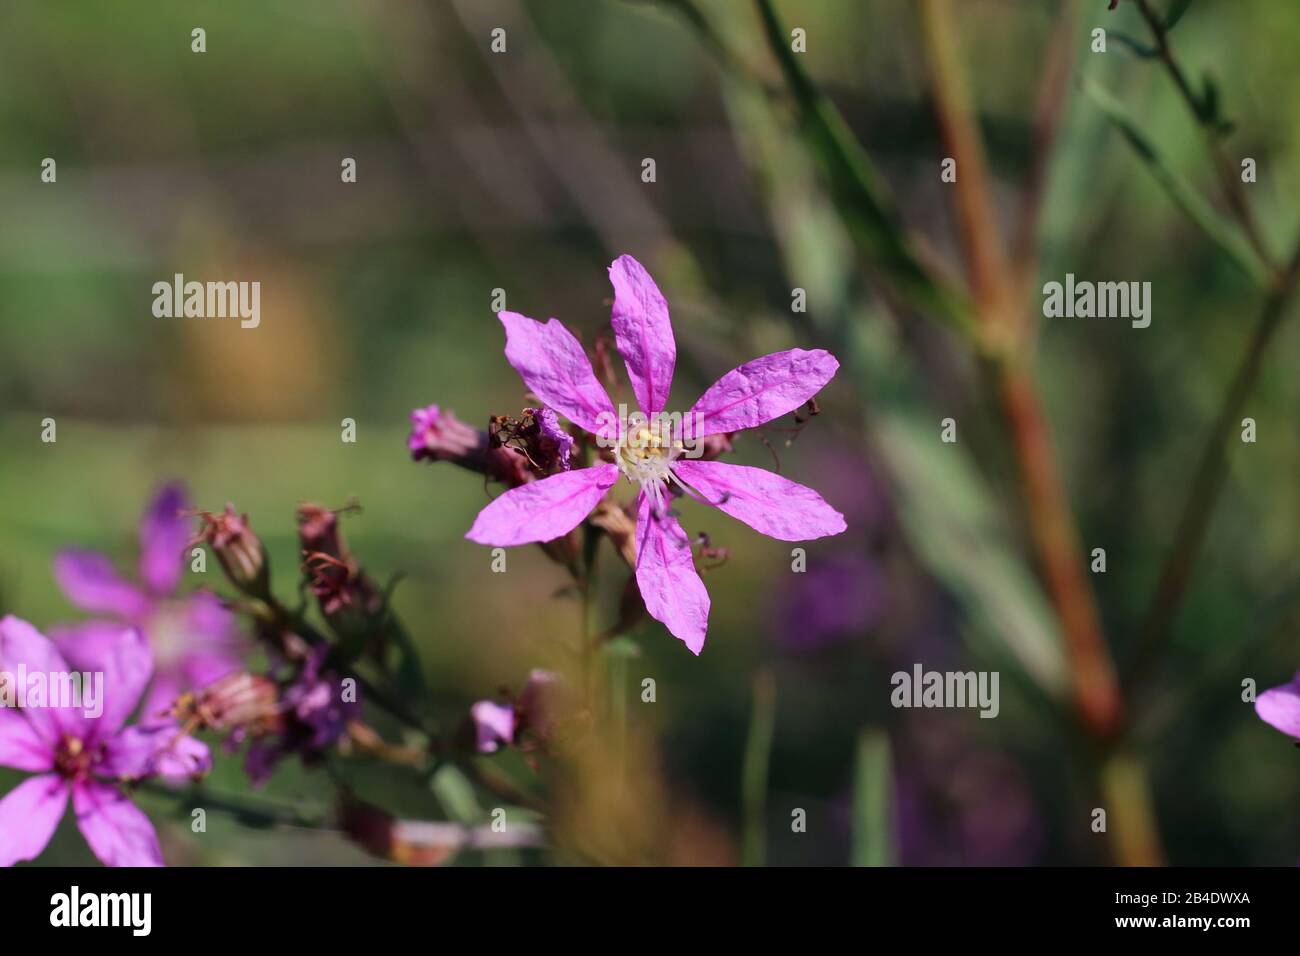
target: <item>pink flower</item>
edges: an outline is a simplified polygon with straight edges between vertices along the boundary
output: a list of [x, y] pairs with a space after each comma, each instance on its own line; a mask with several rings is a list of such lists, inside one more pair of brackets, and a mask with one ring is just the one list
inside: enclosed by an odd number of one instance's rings
[[502, 746], [523, 745], [527, 750], [545, 745], [554, 733], [556, 726], [572, 714], [573, 703], [561, 675], [542, 669], [533, 669], [518, 699], [511, 702], [483, 700], [472, 705], [470, 713], [475, 749], [481, 753], [496, 753]]
[[64, 551], [55, 558], [53, 573], [70, 601], [85, 611], [110, 617], [50, 630], [62, 654], [83, 670], [81, 647], [115, 638], [126, 626], [140, 629], [152, 645], [156, 661], [155, 675], [142, 712], [142, 719], [156, 718], [184, 691], [199, 688], [239, 668], [237, 619], [211, 593], [200, 591], [184, 597], [175, 596], [184, 568], [184, 551], [191, 538], [185, 493], [178, 485], [163, 487], [145, 511], [139, 530], [141, 549], [139, 568], [140, 586], [121, 578], [106, 555], [84, 551]]
[[622, 474], [638, 486], [635, 577], [648, 612], [697, 655], [704, 645], [710, 601], [694, 565], [690, 542], [667, 504], [673, 495], [685, 493], [713, 505], [771, 538], [790, 541], [807, 540], [845, 531], [844, 518], [811, 489], [761, 469], [692, 457], [686, 443], [761, 425], [802, 406], [834, 376], [839, 364], [826, 350], [790, 350], [758, 358], [726, 373], [678, 420], [664, 414], [677, 355], [666, 301], [644, 267], [625, 254], [608, 269], [615, 293], [611, 324], [645, 423], [626, 427], [632, 416], [618, 414], [577, 339], [555, 318], [544, 324], [510, 311], [498, 313], [507, 335], [506, 358], [543, 403], [597, 438], [597, 444], [613, 449], [613, 461], [561, 472], [507, 491], [482, 510], [466, 537], [481, 544], [501, 547], [548, 541], [567, 534], [590, 513]]
[[[78, 826], [94, 854], [109, 866], [159, 866], [163, 863], [156, 833], [148, 818], [114, 785], [114, 781], [143, 779], [157, 775], [201, 774], [211, 767], [208, 747], [168, 726], [123, 726], [135, 709], [153, 671], [153, 662], [148, 644], [138, 630], [120, 630], [115, 637], [84, 643], [82, 670], [103, 674], [101, 714], [90, 718], [82, 706], [0, 707], [0, 766], [35, 773], [0, 800], [0, 866], [34, 858], [44, 849], [62, 817], [70, 795]], [[28, 674], [63, 675], [72, 671], [54, 644], [26, 622], [9, 615], [0, 621], [0, 668], [11, 673], [22, 664]]]
[[1300, 741], [1300, 673], [1297, 673], [1292, 683], [1267, 690], [1260, 694], [1255, 703], [1255, 708], [1258, 716], [1276, 729]]

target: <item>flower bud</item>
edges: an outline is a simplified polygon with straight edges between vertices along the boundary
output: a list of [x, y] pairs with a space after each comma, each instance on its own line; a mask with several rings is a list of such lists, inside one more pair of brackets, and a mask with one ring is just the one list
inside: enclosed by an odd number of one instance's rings
[[339, 529], [338, 513], [309, 503], [298, 508], [299, 534], [304, 564], [309, 586], [325, 615], [333, 621], [344, 611], [351, 611], [360, 622], [382, 609], [382, 597], [378, 589], [350, 553]]
[[201, 528], [190, 544], [207, 543], [215, 553], [228, 579], [244, 594], [261, 599], [269, 598], [269, 571], [266, 553], [261, 541], [251, 529], [247, 515], [237, 515], [228, 503], [223, 514], [200, 512]]
[[462, 422], [450, 411], [443, 411], [434, 403], [424, 408], [412, 410], [410, 418], [412, 427], [407, 443], [413, 459], [450, 460], [458, 463], [479, 456], [488, 443], [486, 434]]
[[412, 429], [407, 440], [408, 448], [414, 460], [448, 461], [514, 488], [531, 479], [526, 458], [516, 450], [493, 442], [486, 431], [475, 429], [461, 421], [450, 411], [443, 411], [435, 404], [411, 412]]

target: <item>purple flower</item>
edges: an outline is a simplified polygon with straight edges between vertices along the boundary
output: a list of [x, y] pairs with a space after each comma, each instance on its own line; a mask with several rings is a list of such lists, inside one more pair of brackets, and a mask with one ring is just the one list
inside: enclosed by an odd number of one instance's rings
[[68, 551], [58, 554], [53, 565], [56, 579], [70, 601], [85, 611], [112, 616], [50, 631], [63, 656], [81, 668], [84, 645], [95, 646], [119, 634], [124, 626], [141, 629], [152, 646], [156, 662], [153, 682], [141, 713], [144, 720], [156, 718], [184, 691], [203, 686], [239, 668], [237, 619], [211, 593], [200, 591], [184, 597], [175, 596], [184, 568], [184, 551], [191, 537], [184, 491], [175, 484], [162, 489], [145, 512], [139, 530], [141, 550], [138, 586], [120, 577], [107, 557], [94, 552]]
[[475, 703], [471, 708], [471, 718], [475, 731], [475, 746], [479, 753], [494, 753], [502, 746], [512, 743], [515, 733], [515, 711], [512, 705], [483, 700]]
[[413, 410], [410, 416], [411, 430], [406, 443], [413, 459], [446, 460], [460, 461], [480, 454], [486, 442], [483, 434], [458, 419], [450, 410], [444, 411], [435, 404]]
[[710, 600], [694, 564], [690, 542], [667, 504], [674, 493], [689, 493], [777, 540], [806, 540], [844, 532], [846, 522], [815, 491], [762, 469], [685, 456], [684, 439], [697, 440], [758, 426], [796, 409], [813, 397], [834, 376], [839, 364], [827, 351], [795, 349], [758, 358], [723, 375], [681, 419], [687, 430], [661, 428], [676, 360], [675, 343], [666, 301], [643, 266], [626, 254], [612, 263], [609, 272], [615, 292], [611, 326], [647, 427], [624, 428], [632, 416], [619, 416], [577, 339], [555, 318], [544, 324], [506, 310], [498, 314], [507, 334], [506, 357], [527, 385], [545, 404], [613, 448], [613, 461], [561, 472], [505, 492], [481, 511], [466, 538], [486, 545], [502, 547], [549, 541], [567, 534], [585, 518], [622, 475], [638, 486], [635, 577], [648, 612], [697, 655], [704, 645]]
[[558, 674], [542, 669], [533, 669], [519, 697], [512, 704], [488, 700], [477, 701], [471, 708], [470, 715], [473, 726], [475, 749], [481, 753], [494, 753], [503, 746], [520, 745], [527, 749], [545, 746], [555, 732], [556, 726], [571, 715], [573, 703], [563, 678]]
[[1261, 719], [1283, 733], [1300, 740], [1300, 673], [1297, 673], [1292, 683], [1267, 690], [1259, 695], [1255, 703], [1256, 713]]
[[[273, 735], [260, 737], [255, 733], [246, 755], [245, 769], [253, 786], [260, 787], [269, 779], [281, 760], [296, 752], [308, 766], [318, 763], [327, 750], [345, 735], [349, 723], [360, 715], [361, 706], [336, 673], [323, 669], [330, 647], [323, 645], [312, 650], [302, 662], [300, 670], [282, 690], [277, 707], [280, 714]], [[244, 734], [239, 733], [230, 740], [235, 745], [242, 741]]]
[[[148, 818], [114, 785], [116, 781], [202, 773], [211, 767], [208, 747], [168, 726], [124, 727], [149, 681], [154, 666], [149, 646], [138, 630], [120, 630], [114, 638], [104, 634], [83, 644], [81, 670], [103, 674], [102, 713], [90, 718], [82, 706], [0, 707], [0, 766], [35, 773], [0, 800], [0, 866], [35, 858], [47, 845], [71, 797], [78, 826], [94, 854], [109, 866], [159, 866], [163, 864], [156, 833]], [[73, 671], [55, 645], [26, 622], [9, 615], [0, 621], [0, 668], [11, 672], [21, 664], [29, 674], [66, 675]]]

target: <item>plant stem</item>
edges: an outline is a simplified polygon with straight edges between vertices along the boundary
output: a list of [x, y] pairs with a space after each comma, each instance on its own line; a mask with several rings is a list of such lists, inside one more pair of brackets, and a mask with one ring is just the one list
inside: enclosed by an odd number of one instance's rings
[[1110, 739], [1120, 727], [1123, 708], [1113, 664], [1101, 628], [1093, 593], [1082, 562], [1077, 532], [1057, 467], [1047, 424], [1029, 362], [1030, 322], [998, 231], [991, 199], [982, 142], [965, 89], [953, 25], [956, 19], [949, 0], [920, 0], [918, 5], [937, 114], [943, 137], [957, 164], [956, 197], [964, 250], [977, 309], [976, 325], [993, 362], [992, 373], [1024, 490], [1027, 521], [1049, 596], [1060, 620], [1070, 661], [1075, 706], [1082, 725], [1097, 739]]
[[1185, 72], [1174, 55], [1163, 20], [1152, 9], [1149, 0], [1135, 0], [1136, 6], [1154, 37], [1159, 58], [1171, 77], [1180, 95], [1201, 128], [1225, 197], [1248, 240], [1261, 260], [1272, 270], [1276, 267], [1253, 212], [1247, 200], [1233, 160], [1223, 150], [1213, 117], [1208, 116], [1203, 108], [1201, 99], [1192, 88]]
[[1140, 686], [1153, 672], [1185, 592], [1204, 541], [1214, 506], [1226, 478], [1228, 465], [1228, 444], [1259, 376], [1266, 351], [1291, 304], [1300, 275], [1300, 243], [1299, 239], [1288, 264], [1275, 280], [1256, 324], [1249, 343], [1202, 451], [1191, 487], [1181, 512], [1170, 550], [1161, 570], [1155, 592], [1144, 618], [1139, 646], [1134, 656], [1128, 679], [1129, 685]]
[[140, 790], [158, 796], [167, 797], [190, 809], [216, 810], [227, 813], [246, 825], [257, 827], [288, 826], [305, 828], [326, 829], [327, 813], [319, 808], [308, 809], [298, 804], [287, 804], [261, 797], [237, 796], [222, 794], [201, 786], [180, 790], [154, 782], [140, 783]]
[[888, 192], [883, 179], [837, 108], [804, 70], [770, 0], [755, 0], [769, 48], [780, 66], [796, 105], [800, 127], [814, 157], [819, 161], [829, 189], [857, 246], [865, 253], [870, 263], [893, 287], [887, 290], [904, 302], [941, 319], [963, 334], [971, 332], [971, 310], [961, 294], [954, 290], [917, 248]]
[[1145, 768], [1140, 759], [1128, 750], [1116, 749], [1103, 759], [1099, 776], [1103, 805], [1107, 811], [1108, 833], [1115, 863], [1122, 866], [1160, 866], [1164, 864]]
[[742, 772], [743, 833], [742, 842], [742, 865], [751, 867], [764, 865], [766, 849], [766, 799], [769, 763], [775, 723], [775, 683], [771, 672], [765, 668], [756, 673], [753, 682], [753, 707]]

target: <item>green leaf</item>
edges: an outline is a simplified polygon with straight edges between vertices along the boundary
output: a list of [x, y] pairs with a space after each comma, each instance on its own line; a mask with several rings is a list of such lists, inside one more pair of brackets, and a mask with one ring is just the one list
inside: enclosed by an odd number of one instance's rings
[[[1088, 80], [1084, 82], [1084, 90], [1127, 141], [1170, 197], [1244, 273], [1261, 287], [1268, 286], [1269, 268], [1261, 261], [1233, 224], [1222, 218], [1191, 184], [1172, 167], [1156, 146], [1129, 116], [1120, 102], [1095, 82]], [[1217, 104], [1217, 92], [1213, 99]]]
[[866, 867], [884, 867], [897, 865], [897, 858], [893, 828], [893, 784], [891, 750], [888, 736], [881, 730], [868, 730], [861, 734], [858, 742], [854, 782], [852, 820], [852, 865]]
[[907, 536], [926, 566], [959, 599], [970, 616], [972, 628], [967, 637], [977, 649], [1015, 662], [1049, 698], [1061, 700], [1066, 691], [1066, 671], [1059, 628], [1039, 587], [1012, 543], [1010, 531], [1001, 519], [984, 480], [960, 445], [939, 442], [939, 416], [899, 407], [877, 423], [876, 434], [890, 472]]
[[1134, 55], [1141, 59], [1150, 59], [1159, 56], [1159, 50], [1144, 43], [1127, 34], [1120, 31], [1111, 31], [1108, 36], [1129, 48]]
[[826, 181], [832, 198], [841, 211], [848, 232], [863, 254], [912, 305], [959, 328], [968, 330], [972, 323], [970, 308], [963, 294], [943, 284], [929, 270], [914, 247], [906, 227], [885, 186], [884, 180], [836, 106], [816, 85], [786, 40], [788, 36], [769, 0], [756, 0], [769, 46], [779, 62], [797, 107], [800, 129]]
[[468, 826], [475, 825], [486, 818], [486, 814], [479, 803], [472, 784], [460, 769], [451, 764], [444, 764], [434, 775], [431, 782], [431, 787], [438, 801], [450, 819]]
[[1167, 32], [1172, 30], [1183, 17], [1191, 6], [1194, 0], [1174, 0], [1166, 16], [1164, 23], [1164, 28]]

